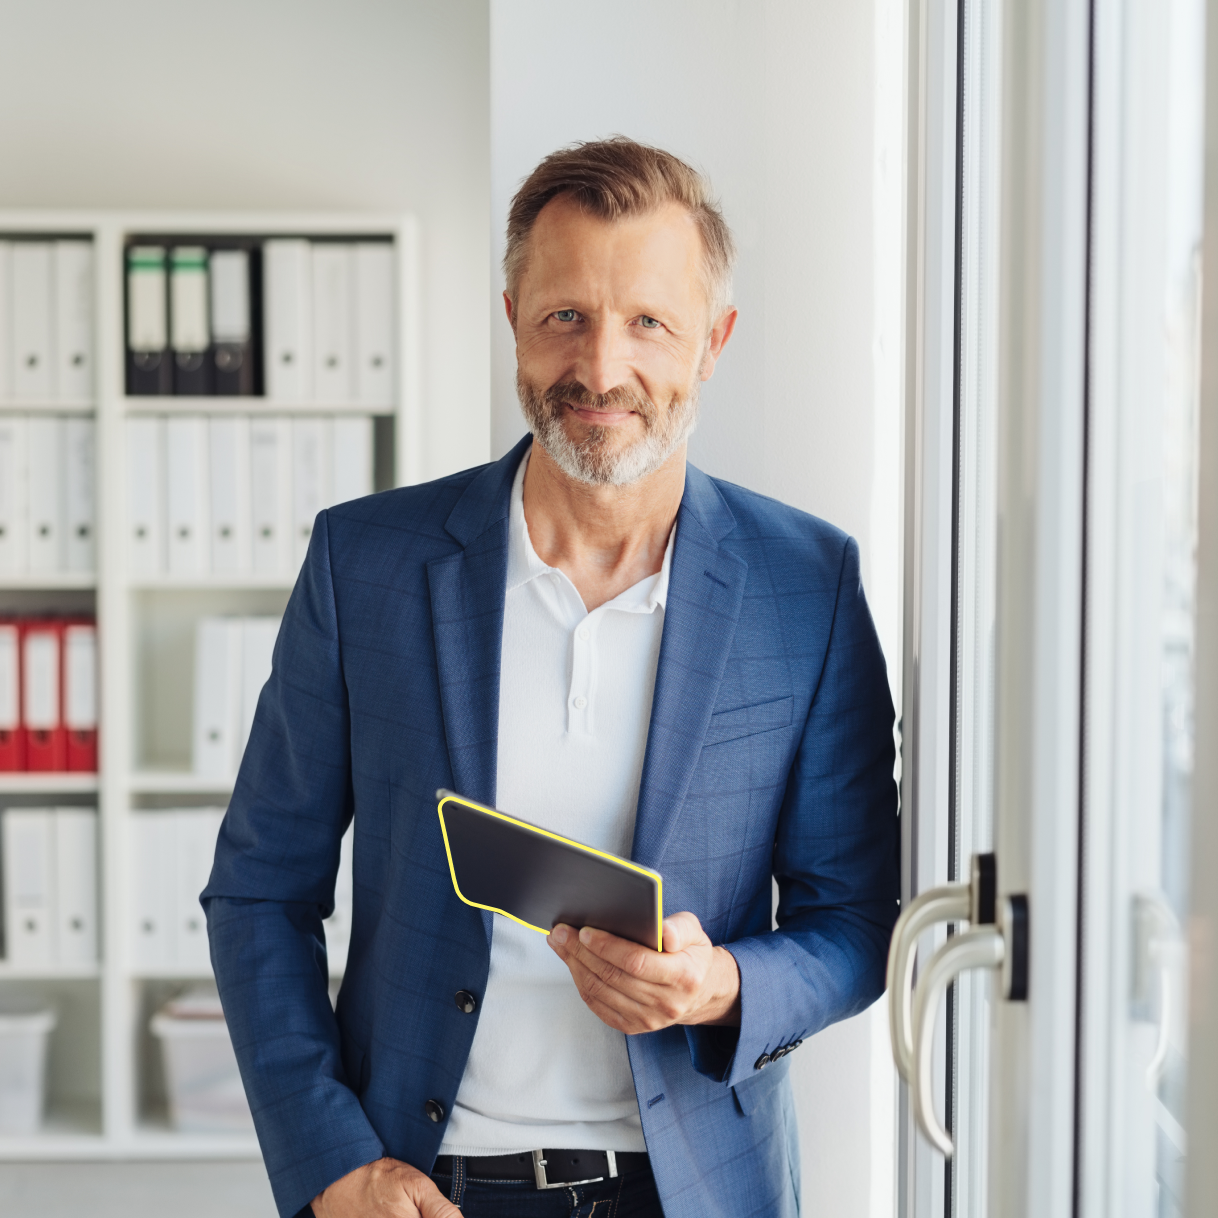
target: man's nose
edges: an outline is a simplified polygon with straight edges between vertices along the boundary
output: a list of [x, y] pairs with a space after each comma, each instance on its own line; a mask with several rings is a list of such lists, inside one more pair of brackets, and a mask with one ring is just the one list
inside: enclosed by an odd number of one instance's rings
[[575, 378], [592, 393], [604, 394], [626, 382], [630, 377], [624, 338], [620, 331], [620, 327], [612, 324], [598, 323], [589, 327], [580, 348], [573, 373]]

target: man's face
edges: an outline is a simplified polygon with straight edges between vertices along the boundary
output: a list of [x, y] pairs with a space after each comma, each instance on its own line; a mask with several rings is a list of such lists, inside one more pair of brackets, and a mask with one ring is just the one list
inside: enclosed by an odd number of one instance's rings
[[517, 340], [518, 389], [523, 409], [538, 442], [566, 474], [584, 483], [623, 485], [655, 472], [685, 440], [694, 425], [700, 381], [707, 379], [735, 318], [712, 328], [702, 276], [703, 245], [695, 221], [684, 208], [672, 203], [650, 214], [609, 222], [586, 213], [567, 196], [558, 196], [542, 210], [531, 233], [527, 262], [514, 303], [505, 301]]

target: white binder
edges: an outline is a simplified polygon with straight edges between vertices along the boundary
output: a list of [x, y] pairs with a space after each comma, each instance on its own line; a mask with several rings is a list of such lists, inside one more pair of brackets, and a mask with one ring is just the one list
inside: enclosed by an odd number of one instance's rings
[[54, 810], [54, 853], [56, 872], [56, 943], [58, 963], [62, 965], [88, 964], [97, 961], [97, 813], [91, 808], [59, 808]]
[[209, 460], [211, 529], [211, 568], [214, 573], [245, 573], [251, 569], [250, 533], [251, 527], [250, 429], [248, 416], [219, 415], [209, 418]]
[[207, 572], [209, 513], [207, 509], [207, 450], [208, 442], [207, 419], [201, 415], [168, 417], [165, 425], [167, 530], [168, 572], [175, 576], [201, 576]]
[[0, 403], [6, 402], [13, 397], [13, 340], [12, 291], [12, 242], [0, 240]]
[[238, 763], [247, 745], [260, 693], [272, 671], [273, 651], [281, 620], [273, 617], [249, 617], [243, 619], [242, 650], [242, 666], [241, 732], [239, 740]]
[[323, 922], [326, 943], [329, 973], [333, 976], [341, 975], [346, 967], [352, 926], [353, 894], [352, 847], [353, 839], [353, 826], [349, 826], [341, 842], [340, 858], [335, 887], [335, 904], [333, 914]]
[[195, 773], [211, 777], [229, 779], [235, 774], [239, 755], [237, 750], [241, 724], [241, 705], [242, 621], [235, 617], [204, 617], [196, 623], [193, 746], [193, 768]]
[[212, 972], [209, 953], [205, 916], [198, 899], [210, 877], [223, 810], [211, 808], [174, 810], [171, 814], [174, 823], [175, 845], [174, 876], [174, 960], [176, 969], [187, 975], [210, 976]]
[[373, 407], [391, 407], [395, 402], [393, 361], [395, 321], [394, 279], [395, 249], [391, 242], [359, 243], [355, 248], [356, 272], [356, 397], [363, 404]]
[[56, 242], [54, 255], [55, 267], [55, 396], [59, 401], [77, 404], [90, 403], [93, 397], [93, 251], [91, 242], [65, 240]]
[[250, 476], [252, 529], [251, 538], [252, 570], [267, 575], [287, 574], [290, 552], [291, 496], [291, 420], [281, 416], [253, 416], [250, 421]]
[[137, 352], [160, 352], [169, 345], [169, 325], [165, 263], [166, 251], [162, 246], [131, 247], [128, 253], [127, 294], [127, 344], [130, 350]]
[[175, 822], [170, 812], [159, 811], [132, 811], [129, 822], [131, 873], [130, 896], [130, 941], [131, 961], [136, 971], [153, 972], [167, 970], [173, 966], [175, 957], [175, 901], [176, 861]]
[[138, 416], [128, 419], [126, 426], [127, 447], [128, 545], [128, 560], [131, 573], [135, 578], [160, 576], [165, 570], [164, 434], [164, 419]]
[[65, 474], [64, 479], [66, 569], [70, 571], [93, 571], [96, 563], [95, 510], [95, 423], [93, 417], [67, 416], [64, 423]]
[[28, 565], [28, 425], [26, 416], [0, 415], [0, 574], [11, 577], [25, 575]]
[[65, 564], [64, 530], [65, 508], [63, 482], [65, 422], [62, 416], [35, 414], [28, 419], [28, 569], [32, 574], [63, 571]]
[[298, 416], [292, 420], [293, 569], [298, 569], [307, 553], [313, 525], [318, 513], [332, 503], [332, 427], [329, 419], [318, 416]]
[[210, 258], [211, 284], [211, 327], [213, 340], [219, 344], [243, 344], [250, 341], [249, 256], [245, 250], [218, 250], [212, 252]]
[[354, 399], [353, 334], [353, 301], [354, 257], [351, 243], [347, 242], [313, 243], [312, 249], [314, 373], [313, 399], [322, 403], [345, 403]]
[[332, 446], [333, 466], [331, 500], [333, 504], [343, 503], [372, 493], [374, 488], [373, 451], [373, 419], [365, 414], [334, 417]]
[[276, 403], [298, 403], [312, 400], [312, 260], [309, 241], [294, 239], [272, 239], [263, 244], [263, 257], [265, 292], [265, 373], [267, 397]]
[[53, 306], [53, 245], [46, 242], [18, 241], [12, 245], [13, 386], [13, 395], [17, 400], [32, 401], [50, 400], [54, 395]]
[[3, 855], [6, 958], [10, 966], [37, 970], [51, 967], [55, 961], [55, 881], [53, 813], [51, 809], [9, 808], [3, 814]]
[[211, 342], [207, 250], [199, 246], [182, 246], [173, 248], [170, 253], [169, 303], [170, 307], [170, 345], [176, 353], [198, 354], [206, 351]]

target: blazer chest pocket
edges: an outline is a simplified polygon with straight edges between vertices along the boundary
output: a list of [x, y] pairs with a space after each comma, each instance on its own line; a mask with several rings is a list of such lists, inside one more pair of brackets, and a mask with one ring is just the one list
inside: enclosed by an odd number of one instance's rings
[[703, 746], [708, 747], [790, 726], [792, 720], [793, 696], [723, 711], [712, 715]]

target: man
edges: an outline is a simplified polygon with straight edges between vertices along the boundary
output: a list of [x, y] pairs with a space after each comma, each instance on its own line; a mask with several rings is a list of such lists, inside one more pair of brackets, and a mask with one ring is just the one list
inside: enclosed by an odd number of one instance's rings
[[[685, 463], [701, 381], [709, 379], [737, 320], [729, 299], [733, 241], [699, 174], [668, 154], [620, 138], [554, 153], [522, 185], [509, 215], [505, 306], [517, 343], [519, 397], [532, 433], [496, 464], [323, 511], [287, 612], [204, 897], [217, 979], [280, 1212], [331, 1218], [470, 1215], [693, 1216], [797, 1213], [798, 1151], [785, 1055], [822, 1026], [865, 1008], [881, 991], [887, 943], [898, 905], [898, 849], [891, 710], [883, 660], [861, 590], [856, 544], [826, 523], [706, 475]], [[556, 926], [548, 937], [462, 904], [451, 886], [434, 798], [441, 786], [662, 872], [666, 907], [663, 953], [587, 928]], [[341, 836], [353, 816], [355, 901], [350, 955], [335, 1013], [329, 1006], [322, 920], [331, 907]]]

